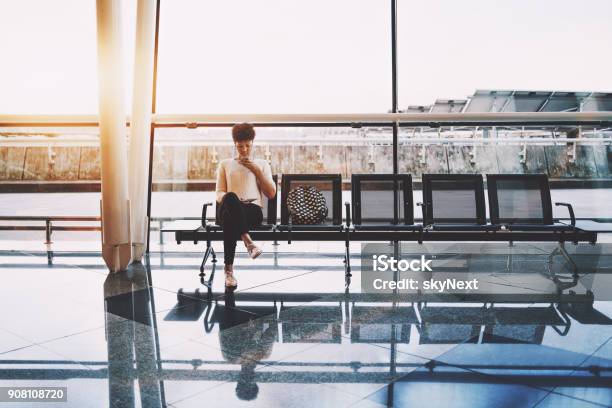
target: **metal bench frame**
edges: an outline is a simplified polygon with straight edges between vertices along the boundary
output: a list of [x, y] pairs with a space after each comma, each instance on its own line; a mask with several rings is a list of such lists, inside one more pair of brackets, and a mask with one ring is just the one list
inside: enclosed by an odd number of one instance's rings
[[[587, 242], [594, 244], [597, 239], [597, 233], [576, 228], [572, 205], [565, 203], [556, 203], [569, 207], [571, 222], [560, 229], [551, 228], [539, 230], [535, 227], [529, 230], [514, 229], [503, 223], [480, 224], [480, 228], [462, 228], [460, 223], [456, 229], [436, 228], [436, 224], [415, 224], [412, 215], [412, 187], [412, 183], [405, 183], [411, 175], [353, 175], [352, 181], [353, 211], [353, 220], [360, 220], [360, 197], [355, 192], [360, 190], [359, 182], [371, 180], [402, 180], [404, 184], [403, 206], [410, 208], [404, 211], [404, 219], [395, 224], [395, 218], [390, 218], [392, 222], [365, 226], [351, 222], [351, 203], [345, 202], [345, 222], [341, 224], [341, 180], [339, 174], [303, 175], [283, 175], [283, 184], [284, 188], [281, 192], [281, 221], [285, 218], [286, 224], [276, 222], [276, 196], [268, 201], [267, 223], [250, 231], [250, 235], [254, 240], [265, 241], [316, 241], [344, 241], [345, 245], [344, 264], [346, 289], [350, 284], [351, 279], [350, 250], [350, 241], [394, 242], [407, 241], [420, 243], [442, 241], [487, 241], [512, 243], [516, 241], [537, 242], [559, 242], [558, 252], [551, 254], [551, 258], [559, 252], [572, 266], [574, 283], [577, 277], [577, 267], [564, 247], [564, 242]], [[286, 190], [290, 180], [316, 181], [325, 180], [331, 181], [333, 187], [332, 224], [320, 225], [292, 225], [286, 204]], [[221, 226], [206, 221], [207, 209], [213, 203], [204, 203], [202, 213], [202, 225], [193, 230], [175, 230], [176, 243], [191, 241], [195, 244], [201, 241], [206, 241], [206, 248], [200, 268], [201, 282], [210, 289], [216, 264], [216, 254], [212, 246], [212, 241], [223, 241], [223, 232]], [[204, 266], [211, 255], [213, 265], [210, 278], [205, 280]], [[425, 192], [425, 181], [438, 178], [442, 176], [423, 175]], [[430, 204], [426, 201], [423, 219], [428, 221], [427, 208]], [[466, 177], [462, 175], [444, 175], [443, 177]], [[572, 287], [571, 281], [565, 286]], [[494, 178], [499, 175], [487, 175]]]

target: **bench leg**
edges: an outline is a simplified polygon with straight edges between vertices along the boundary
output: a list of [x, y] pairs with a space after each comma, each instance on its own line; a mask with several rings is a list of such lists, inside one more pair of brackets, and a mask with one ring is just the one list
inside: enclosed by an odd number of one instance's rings
[[212, 260], [210, 261], [214, 264], [216, 264], [217, 260], [216, 258], [216, 254], [210, 242], [208, 242], [207, 245], [200, 268], [200, 276], [204, 276], [204, 267], [208, 259], [208, 257], [212, 255]]
[[345, 254], [344, 258], [345, 276], [345, 288], [349, 287], [351, 282], [351, 278], [352, 274], [351, 275], [350, 256], [350, 245], [349, 240], [345, 241]]
[[556, 251], [561, 254], [568, 263], [570, 265], [573, 276], [578, 276], [578, 267], [567, 251], [565, 247], [565, 243], [563, 242], [559, 242], [558, 247], [557, 246]]
[[506, 264], [506, 271], [511, 272], [513, 271], [513, 253], [515, 245], [514, 246], [514, 241], [508, 241], [508, 254]]
[[[207, 245], [200, 268], [200, 272], [199, 276], [202, 284], [209, 288], [212, 286], [212, 283], [216, 266], [216, 254], [210, 242], [207, 242]], [[207, 281], [203, 278], [207, 275], [204, 272], [204, 268], [206, 263], [208, 259], [212, 254], [212, 269], [210, 277]]]
[[273, 249], [273, 256], [274, 264], [273, 264], [275, 268], [278, 267], [278, 248], [275, 246]]
[[[559, 244], [548, 257], [549, 278], [556, 284], [558, 293], [561, 293], [565, 290], [575, 287], [578, 283], [579, 274], [578, 273], [578, 268], [577, 266], [565, 248], [564, 243], [560, 242]], [[561, 276], [557, 276], [553, 271], [553, 260], [554, 256], [558, 255], [562, 255], [569, 265], [572, 273], [571, 281], [566, 277]]]
[[200, 276], [204, 276], [204, 267], [211, 253], [212, 247], [208, 246], [207, 245], [200, 267]]
[[553, 257], [557, 255], [562, 255], [563, 257], [569, 265], [573, 276], [578, 276], [578, 268], [576, 264], [571, 257], [567, 251], [563, 242], [559, 242], [558, 246], [552, 251], [548, 257], [548, 263], [552, 273]]
[[507, 257], [506, 266], [506, 271], [508, 272], [512, 272], [513, 268], [513, 252], [512, 248], [509, 248]]
[[[398, 260], [401, 258], [400, 255], [400, 245], [399, 241], [393, 241], [393, 257]], [[393, 279], [396, 281], [400, 280], [399, 279], [399, 270], [396, 269], [393, 273]], [[397, 293], [397, 288], [395, 291], [394, 289], [394, 293]]]
[[216, 253], [211, 245], [210, 249], [211, 247], [212, 260], [210, 261], [214, 264], [218, 263], [217, 262]]
[[208, 288], [208, 297], [210, 298], [212, 295], [212, 287], [215, 274], [216, 267], [216, 263], [213, 263], [211, 269], [210, 277], [207, 281], [202, 273], [200, 276], [200, 280], [201, 284]]

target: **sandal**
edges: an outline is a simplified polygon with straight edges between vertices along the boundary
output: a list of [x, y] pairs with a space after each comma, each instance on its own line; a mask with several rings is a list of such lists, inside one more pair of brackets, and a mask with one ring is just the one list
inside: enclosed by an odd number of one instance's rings
[[257, 258], [258, 256], [262, 254], [262, 250], [259, 248], [254, 244], [251, 244], [246, 247], [250, 257], [253, 259]]
[[233, 273], [233, 271], [227, 271], [226, 269], [225, 274], [225, 286], [230, 288], [234, 288], [237, 287], [237, 281], [234, 276]]

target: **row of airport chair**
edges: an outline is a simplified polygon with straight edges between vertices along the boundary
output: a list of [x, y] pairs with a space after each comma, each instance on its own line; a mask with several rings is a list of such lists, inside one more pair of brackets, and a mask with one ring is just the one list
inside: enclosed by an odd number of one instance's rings
[[[280, 223], [277, 218], [277, 196], [264, 202], [265, 223], [250, 231], [254, 240], [275, 241], [345, 241], [344, 257], [346, 285], [350, 285], [350, 242], [393, 241], [411, 241], [421, 243], [425, 241], [501, 241], [560, 242], [559, 253], [565, 257], [576, 273], [576, 266], [563, 246], [565, 242], [597, 242], [597, 233], [577, 227], [573, 209], [570, 203], [554, 203], [568, 208], [569, 222], [560, 222], [553, 219], [549, 181], [545, 174], [487, 174], [488, 205], [490, 222], [487, 222], [484, 180], [481, 174], [423, 174], [422, 179], [423, 201], [416, 204], [422, 208], [422, 223], [415, 223], [412, 178], [410, 174], [353, 174], [351, 182], [351, 203], [345, 202], [344, 220], [342, 216], [342, 180], [340, 174], [283, 174], [280, 195]], [[288, 193], [297, 186], [315, 186], [326, 199], [329, 211], [327, 219], [321, 225], [296, 225], [292, 223], [290, 211], [286, 204]], [[206, 241], [207, 246], [200, 269], [200, 276], [204, 276], [204, 267], [209, 257], [216, 263], [216, 255], [210, 242], [223, 240], [222, 228], [217, 219], [214, 223], [207, 221], [208, 209], [213, 203], [204, 203], [202, 211], [201, 226], [174, 230], [177, 243]]]
[[[352, 174], [351, 203], [345, 202], [345, 218], [342, 217], [341, 176], [337, 174], [285, 174], [282, 178], [280, 223], [277, 219], [277, 196], [264, 203], [265, 222], [255, 230], [287, 230], [290, 225], [293, 231], [306, 230], [337, 230], [342, 226], [362, 230], [406, 230], [410, 229], [476, 231], [494, 231], [498, 230], [567, 232], [576, 230], [575, 215], [571, 204], [562, 202], [554, 203], [568, 208], [569, 223], [555, 222], [553, 218], [549, 183], [546, 174], [531, 174], [517, 175], [495, 174], [487, 175], [487, 181], [490, 223], [487, 222], [485, 192], [482, 175], [434, 174], [423, 174], [422, 179], [423, 201], [416, 204], [422, 208], [422, 223], [414, 223], [412, 176], [408, 174]], [[291, 223], [291, 215], [286, 204], [288, 192], [298, 186], [313, 186], [319, 189], [326, 199], [329, 210], [328, 218], [322, 224], [310, 225], [296, 225]], [[208, 209], [213, 203], [204, 203], [202, 215], [202, 228], [209, 227], [209, 231], [219, 231], [221, 227], [217, 218], [214, 224], [207, 222]]]

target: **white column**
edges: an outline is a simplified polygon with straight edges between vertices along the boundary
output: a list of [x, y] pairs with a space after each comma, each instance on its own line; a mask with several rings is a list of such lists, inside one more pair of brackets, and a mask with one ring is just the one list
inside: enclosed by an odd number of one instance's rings
[[156, 6], [156, 0], [138, 0], [137, 7], [136, 42], [134, 73], [133, 103], [130, 128], [129, 171], [129, 192], [131, 207], [131, 224], [132, 260], [140, 262], [146, 248], [147, 232], [148, 163], [150, 144], [150, 137], [153, 73]]
[[102, 227], [102, 254], [106, 264], [111, 272], [117, 272], [126, 268], [130, 261], [131, 253], [127, 175], [126, 114], [124, 96], [123, 62], [121, 44], [122, 37], [121, 28], [121, 7], [120, 0], [97, 0], [98, 61], [99, 93], [99, 110], [102, 196], [101, 205]]

